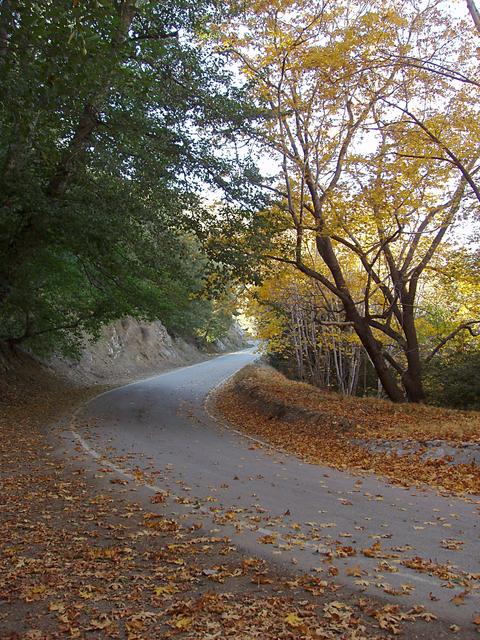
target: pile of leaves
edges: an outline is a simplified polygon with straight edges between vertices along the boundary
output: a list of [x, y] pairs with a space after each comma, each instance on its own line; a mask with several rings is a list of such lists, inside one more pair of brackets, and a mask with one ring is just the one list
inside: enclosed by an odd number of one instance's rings
[[[312, 589], [312, 578], [292, 580], [276, 573], [261, 559], [242, 557], [230, 540], [194, 521], [173, 518], [162, 493], [153, 496], [149, 506], [134, 500], [136, 485], [108, 474], [101, 483], [80, 453], [73, 459], [63, 455], [56, 427], [45, 427], [95, 390], [78, 391], [52, 382], [48, 388], [11, 389], [4, 395], [0, 423], [2, 542], [0, 548], [0, 637], [10, 640], [51, 640], [59, 638], [125, 638], [129, 640], [157, 638], [223, 638], [300, 640], [309, 638], [357, 640], [386, 638], [398, 632], [403, 621], [423, 620], [419, 611], [406, 612], [366, 599], [346, 595], [329, 579], [322, 582], [321, 589]], [[428, 638], [431, 628], [417, 636]]]
[[[352, 440], [413, 440], [421, 442], [435, 438], [441, 438], [450, 442], [480, 441], [480, 412], [449, 410], [420, 405], [398, 404], [372, 398], [346, 397], [330, 391], [325, 391], [304, 383], [289, 380], [271, 368], [251, 366], [239, 373], [215, 397], [216, 407], [227, 420], [243, 431], [293, 453], [312, 463], [326, 464], [338, 469], [359, 472], [373, 472], [403, 486], [423, 483], [459, 495], [480, 493], [480, 468], [473, 464], [451, 465], [446, 458], [425, 460], [423, 456], [425, 450], [422, 446], [414, 453], [399, 456], [394, 452], [371, 452]], [[323, 416], [321, 424], [305, 417], [305, 409]], [[266, 407], [276, 407], [275, 413], [265, 411]], [[288, 420], [281, 419], [286, 410], [289, 414]], [[296, 410], [298, 419], [291, 420]]]

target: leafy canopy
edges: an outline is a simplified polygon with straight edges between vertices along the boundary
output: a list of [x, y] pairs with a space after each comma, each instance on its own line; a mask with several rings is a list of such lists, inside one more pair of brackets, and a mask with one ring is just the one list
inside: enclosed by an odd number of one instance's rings
[[211, 1], [86, 0], [81, 2], [8, 0], [0, 8], [0, 72], [2, 91], [0, 106], [0, 338], [40, 349], [74, 350], [82, 333], [96, 333], [102, 324], [125, 315], [160, 319], [176, 330], [196, 328], [195, 299], [212, 267], [206, 262], [191, 234], [206, 214], [199, 195], [206, 185], [233, 190], [230, 172], [243, 173], [238, 163], [233, 166], [221, 149], [254, 114], [205, 38], [213, 21], [219, 19], [222, 8]]

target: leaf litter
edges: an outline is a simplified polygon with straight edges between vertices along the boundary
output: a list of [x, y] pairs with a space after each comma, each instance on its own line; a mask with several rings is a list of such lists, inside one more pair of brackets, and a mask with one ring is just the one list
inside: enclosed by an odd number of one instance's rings
[[[4, 640], [53, 640], [59, 638], [125, 638], [129, 640], [162, 638], [296, 640], [315, 638], [351, 640], [382, 639], [398, 634], [405, 623], [428, 620], [429, 614], [420, 607], [409, 610], [348, 594], [339, 599], [341, 588], [328, 577], [281, 575], [260, 558], [242, 556], [227, 536], [215, 536], [213, 530], [205, 531], [202, 524], [182, 523], [168, 512], [168, 490], [153, 494], [149, 508], [132, 500], [126, 480], [113, 477], [102, 486], [94, 476], [105, 477], [111, 470], [101, 468], [92, 476], [79, 455], [76, 460], [61, 458], [53, 443], [56, 435], [46, 427], [93, 390], [80, 392], [67, 388], [56, 388], [5, 398], [0, 421], [2, 541], [0, 551], [0, 637]], [[236, 521], [237, 509], [218, 509], [213, 515], [220, 523]], [[424, 630], [411, 637], [448, 637], [432, 629], [435, 636]], [[138, 469], [137, 482], [151, 479]]]
[[359, 473], [373, 473], [403, 487], [429, 485], [444, 492], [461, 496], [480, 495], [480, 467], [473, 463], [451, 465], [448, 457], [432, 459], [424, 459], [425, 447], [400, 455], [394, 451], [370, 451], [357, 441], [400, 440], [406, 438], [421, 443], [433, 436], [462, 444], [466, 438], [473, 442], [480, 442], [480, 412], [449, 410], [420, 405], [397, 404], [372, 398], [354, 398], [319, 389], [307, 384], [289, 380], [271, 368], [250, 366], [240, 372], [212, 398], [212, 402], [219, 413], [243, 432], [266, 441], [276, 447], [293, 453], [311, 463], [325, 464], [340, 470], [347, 470]]

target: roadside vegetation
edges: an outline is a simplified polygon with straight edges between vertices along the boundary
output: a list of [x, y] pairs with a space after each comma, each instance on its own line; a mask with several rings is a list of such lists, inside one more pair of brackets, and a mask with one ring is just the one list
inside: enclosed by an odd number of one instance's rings
[[232, 295], [221, 268], [210, 261], [200, 245], [200, 230], [211, 214], [200, 196], [208, 188], [234, 200], [240, 194], [244, 166], [221, 152], [238, 128], [247, 125], [255, 115], [207, 38], [213, 23], [225, 17], [225, 11], [213, 2], [137, 2], [133, 0], [73, 2], [69, 0], [40, 2], [6, 0], [0, 6], [0, 75], [2, 87], [0, 115], [0, 343], [4, 346], [28, 348], [44, 355], [54, 352], [74, 355], [85, 336], [97, 337], [101, 326], [126, 316], [147, 320], [160, 319], [172, 332], [196, 334], [214, 339], [225, 324], [225, 299]]
[[[254, 104], [269, 114], [255, 129], [255, 142], [278, 170], [265, 186], [273, 200], [260, 214], [269, 243], [243, 230], [235, 234], [236, 243], [261, 259], [263, 284], [252, 293], [260, 335], [280, 359], [286, 357], [299, 378], [349, 394], [378, 388], [392, 402], [444, 402], [434, 361], [447, 352], [442, 364], [456, 369], [447, 351], [461, 354], [462, 366], [478, 379], [476, 359], [480, 326], [479, 311], [478, 218], [480, 201], [478, 104], [479, 34], [467, 8], [478, 18], [474, 3], [410, 2], [325, 3], [307, 0], [302, 2], [249, 3], [245, 11], [225, 24], [217, 37], [249, 81], [249, 92]], [[461, 391], [444, 394], [447, 404], [456, 395], [455, 406], [477, 406], [479, 391], [472, 393], [472, 383], [462, 405]]]
[[[291, 378], [312, 384], [322, 389], [336, 391], [346, 396], [375, 397], [381, 398], [386, 396], [368, 354], [351, 325], [345, 321], [331, 294], [307, 276], [297, 275], [284, 266], [267, 273], [261, 285], [250, 288], [246, 308], [262, 342], [264, 353], [270, 363]], [[466, 316], [478, 317], [478, 289], [476, 277], [471, 273], [466, 279], [459, 278], [446, 282], [442, 277], [430, 276], [422, 294], [422, 306], [416, 320], [419, 350], [422, 361], [422, 382], [428, 404], [461, 409], [480, 409], [479, 338], [476, 329], [464, 327], [463, 320]], [[391, 353], [396, 353], [394, 345], [387, 340], [383, 346]]]

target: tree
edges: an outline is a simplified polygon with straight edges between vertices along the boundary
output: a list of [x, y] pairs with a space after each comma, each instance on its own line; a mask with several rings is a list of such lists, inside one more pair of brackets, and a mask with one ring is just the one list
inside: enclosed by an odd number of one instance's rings
[[[323, 388], [335, 388], [344, 395], [372, 392], [374, 387], [365, 352], [349, 323], [345, 321], [338, 300], [316, 280], [298, 272], [292, 266], [276, 262], [266, 269], [261, 285], [249, 288], [248, 314], [253, 318], [257, 333], [273, 363], [292, 376]], [[422, 380], [426, 383], [428, 401], [445, 406], [473, 408], [477, 402], [474, 370], [478, 357], [478, 339], [480, 335], [480, 290], [478, 286], [478, 268], [474, 256], [464, 251], [448, 251], [448, 262], [438, 261], [435, 270], [430, 272], [419, 293], [415, 321], [423, 370]], [[350, 259], [350, 265], [346, 270], [349, 288], [357, 299], [362, 297], [364, 289], [362, 270], [353, 256], [342, 255], [342, 266]], [[394, 358], [399, 358], [399, 348], [394, 340], [383, 334], [382, 339], [383, 348]], [[473, 378], [463, 399], [459, 389], [469, 375]], [[457, 384], [454, 379], [457, 372], [463, 382]], [[322, 270], [321, 260], [317, 260], [316, 269]]]
[[[257, 130], [257, 139], [280, 166], [281, 182], [265, 186], [278, 198], [270, 217], [282, 220], [283, 228], [267, 258], [290, 265], [322, 285], [341, 302], [346, 322], [353, 327], [372, 363], [387, 395], [394, 401], [423, 402], [422, 364], [416, 324], [419, 293], [427, 271], [446, 259], [448, 233], [461, 215], [467, 215], [470, 194], [475, 190], [470, 178], [476, 171], [479, 149], [478, 111], [468, 87], [453, 85], [446, 75], [441, 80], [403, 60], [424, 59], [427, 48], [440, 51], [448, 40], [451, 66], [464, 55], [463, 37], [452, 28], [450, 19], [436, 3], [383, 3], [379, 2], [330, 4], [314, 1], [279, 0], [251, 4], [239, 25], [234, 22], [223, 42], [250, 81], [258, 103], [270, 111], [270, 119]], [[418, 127], [412, 127], [405, 109], [401, 118], [394, 118], [395, 106], [403, 104], [408, 95], [421, 114], [418, 121], [444, 127], [448, 116], [449, 125], [445, 133], [462, 151], [462, 164], [470, 173], [458, 172], [458, 166], [431, 152], [436, 143]], [[346, 254], [363, 269], [363, 292], [358, 297], [348, 284]], [[446, 86], [456, 110], [454, 121], [442, 95]], [[382, 335], [395, 344], [397, 354], [386, 348]], [[326, 270], [316, 267], [317, 255]]]
[[479, 30], [480, 33], [480, 13], [474, 1], [475, 0], [467, 0], [467, 6], [473, 20], [475, 26], [478, 32]]
[[[230, 162], [219, 150], [251, 116], [240, 90], [233, 85], [221, 59], [214, 55], [204, 36], [220, 12], [215, 2], [174, 0], [167, 2], [116, 0], [110, 2], [53, 0], [37, 3], [20, 0], [6, 0], [0, 7], [0, 74], [2, 81], [0, 156], [0, 338], [14, 344], [24, 342], [66, 347], [85, 331], [95, 333], [101, 324], [127, 314], [143, 317], [159, 317], [169, 324], [176, 323], [210, 269], [187, 237], [203, 210], [199, 195], [206, 183], [229, 190]], [[240, 175], [242, 168], [235, 162], [234, 170]]]
[[295, 272], [286, 265], [278, 265], [264, 279], [261, 285], [250, 289], [248, 310], [250, 315], [254, 319], [258, 337], [263, 341], [267, 352], [276, 362], [280, 361], [288, 369], [293, 371], [295, 377], [323, 388], [334, 388], [346, 395], [356, 395], [359, 379], [360, 367], [364, 360], [361, 345], [348, 323], [343, 322], [336, 298], [318, 282]]

